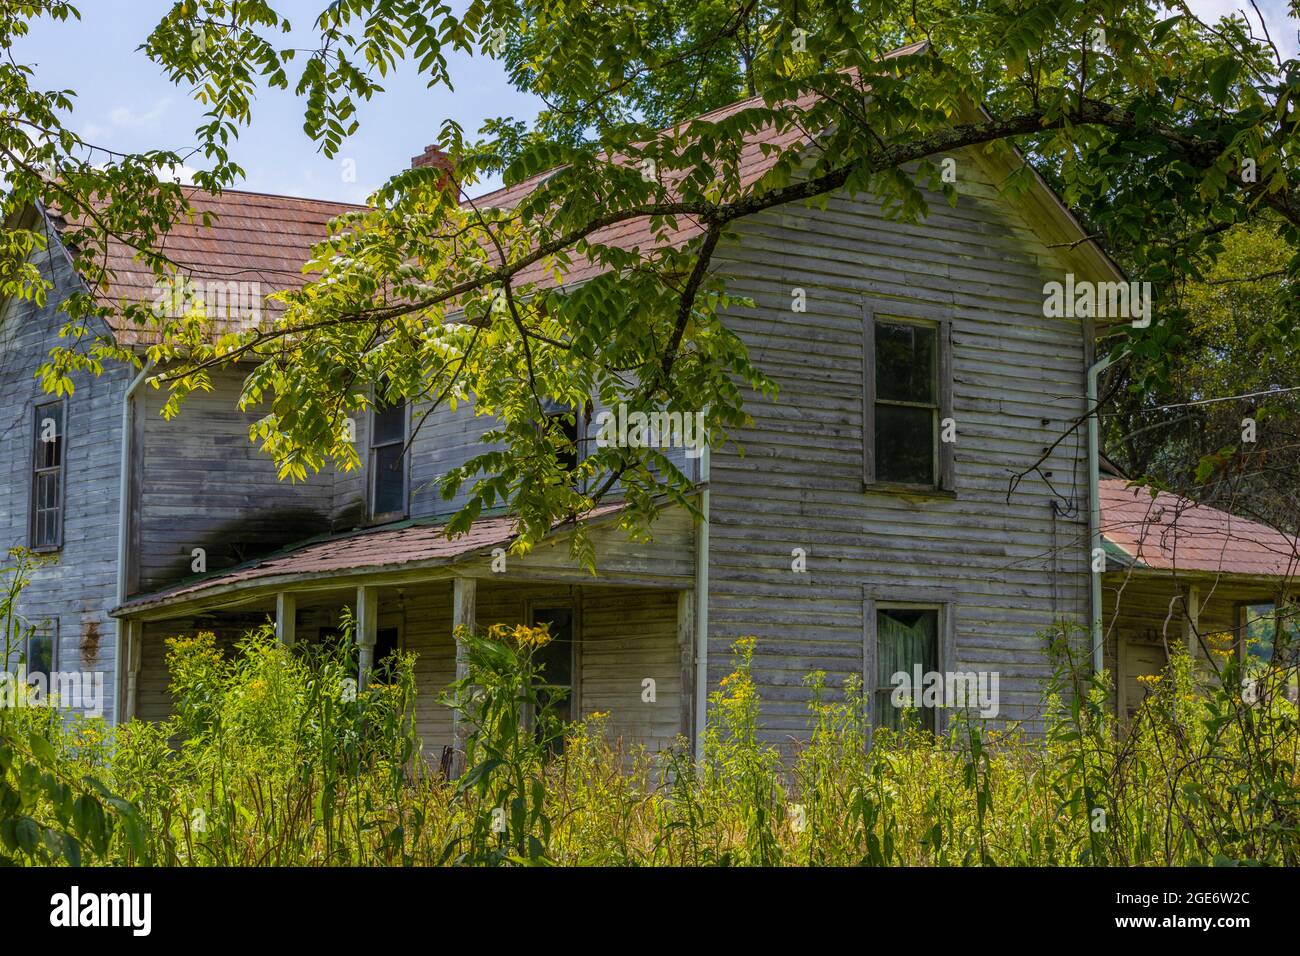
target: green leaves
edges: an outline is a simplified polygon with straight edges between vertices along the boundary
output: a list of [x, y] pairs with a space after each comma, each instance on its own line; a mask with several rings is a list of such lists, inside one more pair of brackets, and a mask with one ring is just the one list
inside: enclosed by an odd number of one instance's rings
[[98, 780], [90, 777], [77, 781], [68, 778], [68, 762], [36, 727], [31, 729], [20, 742], [5, 726], [0, 726], [0, 850], [0, 862], [13, 853], [33, 864], [50, 865], [60, 862], [79, 867], [83, 862], [112, 863], [129, 860], [140, 863], [149, 861], [148, 831], [135, 805], [111, 794]]
[[[281, 296], [285, 309], [274, 326], [215, 338], [196, 316], [161, 321], [84, 293], [67, 299], [65, 340], [41, 372], [41, 387], [65, 395], [79, 376], [139, 358], [105, 333], [104, 318], [160, 333], [148, 356], [169, 369], [169, 416], [217, 365], [265, 359], [248, 378], [242, 404], [265, 410], [250, 433], [291, 481], [331, 465], [348, 472], [359, 464], [347, 423], [370, 408], [369, 385], [386, 378], [425, 416], [468, 405], [493, 419], [481, 453], [439, 479], [444, 500], [461, 502], [453, 534], [494, 510], [518, 515], [520, 550], [617, 492], [629, 502], [628, 527], [646, 531], [662, 501], [687, 502], [691, 483], [659, 455], [636, 448], [601, 449], [569, 468], [557, 463], [565, 443], [542, 421], [558, 407], [574, 415], [623, 403], [637, 411], [705, 411], [711, 440], [721, 444], [745, 421], [744, 394], [776, 391], [728, 323], [729, 311], [757, 307], [729, 296], [715, 256], [756, 214], [797, 201], [824, 210], [837, 191], [870, 196], [893, 219], [923, 220], [935, 195], [959, 203], [963, 182], [935, 181], [933, 160], [953, 153], [966, 162], [990, 139], [1017, 145], [1138, 281], [1152, 281], [1162, 304], [1212, 268], [1222, 246], [1204, 235], [1245, 222], [1283, 223], [1287, 277], [1300, 277], [1300, 182], [1287, 160], [1300, 146], [1293, 106], [1300, 71], [1238, 19], [1210, 23], [1143, 4], [1029, 0], [1015, 4], [767, 1], [744, 5], [680, 0], [578, 5], [537, 0], [477, 0], [456, 11], [438, 0], [354, 0], [326, 5], [314, 22], [292, 24], [273, 1], [188, 0], [170, 7], [141, 47], [171, 81], [194, 91], [206, 113], [196, 133], [200, 186], [213, 191], [239, 182], [238, 138], [263, 88], [292, 89], [301, 102], [304, 135], [331, 157], [359, 132], [360, 104], [382, 99], [387, 76], [410, 61], [430, 86], [453, 88], [455, 53], [498, 57], [514, 85], [544, 103], [535, 120], [491, 117], [474, 138], [447, 121], [435, 137], [456, 167], [399, 172], [374, 195], [371, 208], [343, 217], [305, 266], [311, 282]], [[91, 290], [107, 288], [109, 253], [139, 255], [161, 278], [174, 270], [164, 239], [171, 223], [190, 212], [184, 192], [161, 173], [188, 156], [162, 149], [91, 162], [90, 145], [65, 123], [72, 95], [34, 89], [22, 63], [0, 63], [0, 173], [10, 184], [0, 251], [0, 292], [39, 302], [51, 285], [32, 263], [47, 230], [37, 208], [62, 213], [64, 242]], [[1146, 331], [1129, 331], [1131, 356], [1149, 382], [1167, 386], [1174, 354], [1188, 345], [1188, 323], [1168, 309]], [[23, 35], [32, 16], [66, 19], [76, 11], [59, 3], [0, 12], [0, 42]], [[1293, 317], [1273, 312], [1255, 340], [1272, 348], [1287, 340]], [[1009, 200], [1035, 186], [1028, 165], [1001, 185]], [[512, 189], [469, 201], [486, 179], [498, 176]], [[574, 553], [594, 561], [577, 535]]]
[[1216, 103], [1226, 103], [1228, 99], [1229, 89], [1231, 85], [1241, 73], [1243, 66], [1242, 62], [1234, 56], [1228, 55], [1217, 59], [1212, 65], [1208, 82], [1210, 94]]

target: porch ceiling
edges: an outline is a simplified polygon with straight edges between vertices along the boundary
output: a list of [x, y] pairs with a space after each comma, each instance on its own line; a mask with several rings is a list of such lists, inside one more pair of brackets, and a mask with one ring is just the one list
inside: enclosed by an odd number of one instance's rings
[[[450, 578], [459, 575], [487, 577], [492, 573], [487, 559], [494, 548], [507, 546], [514, 537], [514, 518], [502, 516], [478, 519], [467, 533], [453, 539], [446, 537], [446, 523], [414, 522], [315, 539], [266, 557], [181, 582], [155, 592], [131, 598], [109, 612], [116, 617], [155, 619], [212, 607], [245, 604], [274, 593], [314, 591], [362, 585], [382, 585]], [[566, 568], [552, 563], [533, 568], [526, 557], [511, 559], [510, 578], [525, 581], [593, 581], [591, 574], [573, 564]], [[689, 587], [693, 579], [684, 575], [647, 574], [640, 576], [623, 568], [601, 574], [607, 583]], [[616, 502], [596, 508], [583, 522], [591, 526], [611, 523], [626, 506]], [[568, 537], [566, 528], [558, 527], [537, 549], [552, 547]], [[477, 559], [477, 568], [467, 568]]]
[[1294, 592], [1296, 580], [1280, 576], [1244, 574], [1214, 571], [1175, 571], [1136, 565], [1107, 571], [1102, 574], [1103, 585], [1109, 589], [1123, 593], [1138, 587], [1157, 588], [1161, 594], [1174, 594], [1183, 588], [1194, 587], [1199, 589], [1202, 601], [1226, 601], [1232, 603], [1260, 602], [1265, 603], [1275, 600], [1281, 591]]

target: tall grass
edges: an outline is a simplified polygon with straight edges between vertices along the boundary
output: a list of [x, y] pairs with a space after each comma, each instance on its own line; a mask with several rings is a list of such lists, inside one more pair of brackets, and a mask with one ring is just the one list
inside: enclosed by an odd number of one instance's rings
[[1157, 681], [1131, 729], [1115, 726], [1105, 675], [1089, 676], [1071, 656], [1072, 629], [1064, 624], [1043, 637], [1056, 669], [1045, 702], [1045, 732], [1034, 737], [997, 730], [958, 715], [939, 739], [907, 719], [899, 732], [871, 728], [860, 683], [832, 692], [823, 674], [809, 675], [808, 739], [787, 759], [763, 736], [762, 705], [752, 673], [753, 639], [735, 645], [734, 670], [712, 695], [702, 760], [695, 762], [684, 740], [656, 755], [611, 739], [601, 714], [565, 727], [553, 718], [554, 696], [532, 656], [550, 638], [543, 628], [494, 628], [484, 635], [458, 634], [469, 673], [444, 694], [463, 726], [464, 772], [448, 781], [425, 761], [414, 728], [415, 686], [412, 655], [393, 655], [367, 688], [356, 689], [349, 641], [332, 648], [284, 648], [266, 628], [247, 634], [232, 656], [220, 655], [210, 634], [175, 638], [168, 643], [176, 713], [163, 724], [133, 722], [108, 733], [100, 722], [67, 718], [46, 707], [0, 710], [0, 853], [10, 862], [199, 865], [1034, 865], [1295, 864], [1300, 861], [1300, 781], [1296, 708], [1282, 692], [1287, 672], [1260, 664], [1248, 673], [1229, 658], [1213, 681], [1183, 656]]

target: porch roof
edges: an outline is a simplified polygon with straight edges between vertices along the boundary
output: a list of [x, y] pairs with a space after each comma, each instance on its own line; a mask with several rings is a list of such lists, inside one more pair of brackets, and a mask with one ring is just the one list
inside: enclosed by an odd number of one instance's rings
[[1167, 492], [1152, 494], [1145, 488], [1131, 488], [1125, 479], [1101, 479], [1100, 484], [1101, 525], [1108, 558], [1119, 565], [1159, 571], [1294, 580], [1300, 570], [1300, 540], [1268, 526]]
[[[370, 577], [400, 571], [415, 574], [444, 566], [450, 567], [509, 544], [515, 536], [515, 520], [512, 516], [480, 517], [465, 534], [449, 539], [446, 522], [416, 521], [320, 537], [239, 565], [190, 578], [151, 593], [132, 597], [109, 612], [116, 617], [126, 617], [177, 605], [185, 605], [232, 592], [253, 594], [280, 589], [302, 590], [304, 585], [336, 578], [347, 579]], [[601, 505], [583, 520], [587, 524], [604, 523], [625, 509], [623, 502]], [[555, 527], [547, 541], [564, 536], [565, 526]]]

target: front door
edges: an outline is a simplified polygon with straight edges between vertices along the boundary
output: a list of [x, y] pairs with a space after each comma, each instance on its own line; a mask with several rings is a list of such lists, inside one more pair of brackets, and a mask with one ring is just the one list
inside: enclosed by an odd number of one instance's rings
[[1164, 643], [1157, 638], [1152, 640], [1150, 636], [1139, 632], [1121, 631], [1119, 635], [1120, 673], [1118, 683], [1120, 721], [1127, 726], [1136, 714], [1149, 692], [1149, 688], [1138, 678], [1163, 674], [1168, 662]]

